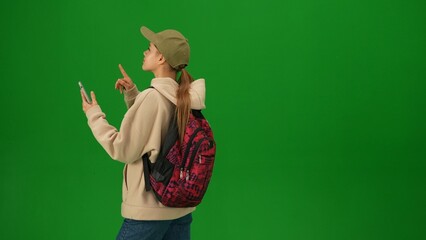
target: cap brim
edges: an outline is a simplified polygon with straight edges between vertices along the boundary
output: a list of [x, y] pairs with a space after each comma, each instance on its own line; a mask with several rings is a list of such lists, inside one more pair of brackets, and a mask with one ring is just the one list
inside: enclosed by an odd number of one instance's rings
[[142, 26], [140, 30], [143, 36], [151, 42], [155, 42], [156, 38], [155, 36], [156, 34], [152, 31], [146, 27], [144, 26]]

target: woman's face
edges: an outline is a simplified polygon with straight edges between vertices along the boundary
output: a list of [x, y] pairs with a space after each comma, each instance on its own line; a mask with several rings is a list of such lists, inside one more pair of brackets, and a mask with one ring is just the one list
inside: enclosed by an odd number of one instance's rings
[[151, 71], [155, 70], [158, 66], [157, 62], [162, 58], [161, 54], [155, 46], [154, 44], [150, 43], [149, 48], [143, 52], [144, 57], [143, 60], [142, 69], [145, 71]]

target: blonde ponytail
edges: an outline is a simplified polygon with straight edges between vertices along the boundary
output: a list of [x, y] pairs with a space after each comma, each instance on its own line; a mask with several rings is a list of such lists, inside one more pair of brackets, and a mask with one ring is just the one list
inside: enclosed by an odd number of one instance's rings
[[179, 87], [177, 91], [177, 105], [176, 110], [178, 130], [180, 142], [182, 142], [184, 137], [185, 132], [185, 128], [188, 121], [191, 109], [191, 101], [189, 92], [190, 86], [190, 85], [193, 81], [193, 79], [191, 75], [184, 69], [181, 70], [181, 75], [178, 82], [179, 82]]

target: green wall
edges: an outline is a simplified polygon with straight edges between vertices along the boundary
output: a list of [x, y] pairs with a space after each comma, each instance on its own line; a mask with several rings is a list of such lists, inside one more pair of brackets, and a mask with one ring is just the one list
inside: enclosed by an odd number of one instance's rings
[[214, 175], [205, 199], [194, 214], [192, 233], [193, 239], [328, 239], [426, 239], [426, 126], [426, 24], [426, 1], [275, 0], [253, 1], [196, 0], [174, 1], [55, 1], [51, 0], [31, 1], [16, 0], [2, 3], [1, 12], [1, 158], [0, 239], [114, 239], [122, 222], [120, 214], [122, 172], [123, 164], [111, 160], [92, 135], [82, 110], [77, 81], [82, 81], [88, 90], [93, 90], [110, 123], [118, 128], [126, 110], [122, 97], [114, 88], [115, 80], [121, 76], [117, 66], [120, 62], [141, 90], [148, 86], [153, 74], [141, 71], [142, 52], [149, 45], [138, 30], [144, 24], [156, 32], [170, 28], [179, 29], [191, 42], [192, 56], [188, 71], [196, 78], [205, 78], [207, 85], [207, 108], [204, 112], [213, 127], [218, 148]]

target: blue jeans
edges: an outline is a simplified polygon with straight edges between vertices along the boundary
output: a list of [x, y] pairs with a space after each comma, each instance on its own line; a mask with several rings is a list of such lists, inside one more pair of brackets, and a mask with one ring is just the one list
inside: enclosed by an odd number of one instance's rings
[[191, 213], [183, 217], [177, 219], [171, 220], [148, 221], [140, 220], [124, 219], [122, 226], [116, 240], [190, 240], [190, 225], [192, 221], [192, 215]]

